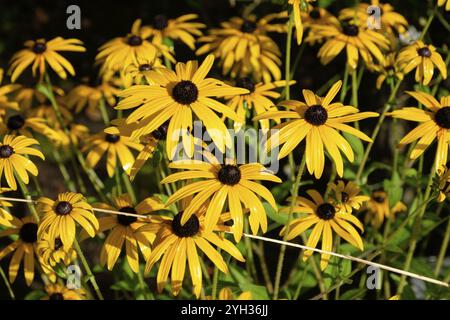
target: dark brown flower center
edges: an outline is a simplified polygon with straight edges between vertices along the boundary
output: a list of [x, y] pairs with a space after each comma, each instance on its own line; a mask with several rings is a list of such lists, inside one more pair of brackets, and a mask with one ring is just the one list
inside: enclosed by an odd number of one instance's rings
[[241, 178], [241, 173], [239, 167], [235, 165], [223, 165], [221, 169], [219, 170], [218, 175], [218, 179], [221, 183], [229, 185], [233, 185], [238, 184]]
[[328, 118], [328, 114], [326, 109], [323, 106], [319, 105], [315, 105], [308, 107], [309, 108], [305, 111], [304, 118], [307, 122], [315, 126], [319, 126], [325, 124]]
[[385, 200], [386, 199], [384, 195], [378, 194], [374, 195], [373, 194], [372, 198], [375, 202], [379, 203], [383, 203]]
[[133, 46], [139, 46], [141, 45], [143, 41], [141, 37], [136, 35], [133, 35], [129, 36], [127, 41], [128, 45]]
[[427, 57], [427, 58], [431, 57], [431, 53], [432, 54], [429, 48], [427, 47], [421, 47], [423, 48], [419, 48], [417, 51], [418, 54], [423, 57]]
[[17, 130], [21, 128], [22, 128], [25, 123], [25, 119], [20, 115], [15, 115], [10, 117], [9, 117], [7, 121], [7, 126], [9, 130]]
[[59, 237], [55, 239], [54, 246], [54, 250], [58, 250], [63, 247], [63, 242], [62, 244], [61, 237], [60, 239]]
[[256, 30], [257, 26], [256, 23], [248, 20], [244, 20], [244, 21], [241, 27], [241, 31], [245, 33], [252, 33]]
[[171, 228], [172, 226], [172, 231], [179, 237], [191, 237], [195, 236], [198, 232], [200, 228], [200, 225], [198, 217], [195, 214], [190, 217], [187, 222], [183, 225], [181, 225], [181, 220], [183, 212], [183, 211], [179, 213], [173, 218]]
[[19, 236], [22, 241], [26, 243], [33, 243], [37, 241], [37, 235], [38, 225], [35, 223], [30, 223], [32, 222], [23, 224], [19, 232]]
[[34, 53], [39, 54], [40, 54], [46, 51], [47, 47], [45, 43], [41, 42], [36, 42], [33, 47], [32, 49]]
[[[133, 216], [121, 215], [117, 215], [117, 222], [124, 226], [128, 226], [133, 223], [137, 221], [137, 217]], [[120, 211], [120, 212], [136, 214], [137, 213], [135, 209], [132, 207], [131, 207], [127, 206], [129, 207], [124, 207], [118, 210]]]
[[236, 86], [242, 88], [244, 88], [250, 91], [250, 93], [254, 92], [255, 90], [255, 84], [250, 77], [244, 77], [243, 78], [239, 78], [236, 82]]
[[192, 103], [196, 101], [198, 97], [198, 89], [196, 85], [192, 82], [188, 80], [182, 80], [175, 85], [172, 90], [172, 96], [175, 101], [181, 104], [187, 105]]
[[343, 23], [342, 25], [343, 33], [348, 36], [354, 37], [358, 36], [359, 32], [359, 28], [355, 25], [348, 23]]
[[56, 293], [54, 293], [49, 296], [49, 300], [64, 300], [63, 294], [58, 292]]
[[8, 145], [2, 145], [4, 146], [0, 146], [0, 158], [9, 158], [14, 152], [14, 148]]
[[105, 139], [107, 142], [112, 143], [117, 143], [120, 139], [120, 135], [112, 134], [106, 134]]
[[437, 125], [441, 127], [441, 128], [450, 129], [450, 106], [446, 106], [439, 109], [435, 114], [434, 119]]
[[321, 18], [321, 14], [319, 9], [314, 9], [310, 11], [309, 15], [312, 19], [317, 20]]
[[154, 17], [154, 19], [153, 24], [156, 29], [161, 30], [165, 29], [168, 25], [168, 20], [166, 16], [162, 14], [159, 14]]
[[342, 192], [341, 195], [341, 199], [343, 203], [347, 202], [349, 200], [349, 196], [346, 192]]
[[316, 210], [317, 215], [320, 219], [327, 220], [333, 219], [335, 215], [336, 211], [334, 206], [328, 203], [324, 203], [320, 205], [319, 205]]
[[154, 138], [158, 140], [162, 140], [166, 138], [168, 127], [168, 122], [163, 123], [158, 129], [155, 130], [151, 133]]
[[152, 66], [149, 64], [141, 64], [139, 67], [139, 71], [150, 71], [152, 70]]
[[55, 214], [64, 216], [65, 215], [70, 214], [73, 208], [72, 204], [67, 201], [60, 201], [56, 206], [55, 210]]

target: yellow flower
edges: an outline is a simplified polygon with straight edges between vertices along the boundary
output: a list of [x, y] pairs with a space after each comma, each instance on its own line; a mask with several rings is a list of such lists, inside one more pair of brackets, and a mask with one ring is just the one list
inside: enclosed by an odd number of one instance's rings
[[281, 180], [258, 163], [253, 163], [238, 165], [231, 161], [222, 164], [215, 158], [209, 157], [209, 163], [195, 160], [172, 161], [169, 168], [190, 170], [175, 173], [163, 179], [160, 183], [172, 183], [180, 180], [201, 178], [203, 180], [187, 184], [181, 188], [168, 199], [167, 205], [194, 194], [197, 194], [186, 208], [181, 223], [185, 224], [188, 220], [206, 200], [212, 198], [205, 215], [205, 230], [211, 231], [217, 223], [227, 199], [231, 218], [233, 222], [232, 230], [237, 243], [241, 238], [244, 224], [242, 202], [245, 208], [250, 209], [249, 222], [252, 233], [257, 234], [260, 226], [264, 234], [267, 230], [267, 219], [264, 207], [258, 196], [262, 197], [277, 211], [277, 206], [272, 194], [266, 187], [252, 180], [263, 180], [281, 183]]
[[88, 233], [90, 237], [94, 237], [99, 227], [98, 221], [93, 212], [92, 206], [88, 204], [82, 194], [71, 192], [59, 193], [57, 200], [52, 200], [48, 198], [44, 197], [39, 198], [37, 209], [41, 216], [41, 222], [38, 231], [38, 236], [41, 237], [47, 232], [49, 236], [49, 241], [56, 241], [57, 238], [60, 238], [62, 243], [65, 248], [70, 248], [75, 240], [76, 234], [76, 222]]
[[440, 54], [437, 52], [435, 47], [431, 45], [426, 45], [421, 41], [416, 41], [416, 42], [403, 49], [398, 56], [398, 62], [402, 71], [406, 74], [410, 72], [414, 69], [416, 69], [415, 76], [415, 80], [426, 86], [430, 83], [434, 73], [434, 67], [436, 66], [442, 75], [443, 79], [447, 79], [447, 68], [445, 63]]
[[53, 267], [60, 263], [66, 266], [70, 265], [77, 258], [77, 254], [75, 248], [71, 247], [64, 246], [62, 242], [60, 237], [52, 239], [48, 233], [44, 233], [40, 239], [38, 240], [37, 251], [44, 264], [48, 265]]
[[[182, 221], [186, 211], [182, 211], [176, 214], [174, 218], [167, 218], [160, 224], [144, 226], [142, 231], [152, 232], [158, 230], [156, 238], [153, 244], [153, 250], [148, 259], [146, 264], [145, 273], [149, 273], [156, 262], [161, 259], [156, 279], [158, 292], [161, 292], [166, 284], [169, 273], [171, 270], [172, 290], [172, 294], [177, 296], [180, 291], [185, 274], [186, 264], [188, 265], [192, 283], [192, 290], [196, 297], [198, 298], [202, 289], [202, 274], [199, 254], [198, 249], [208, 257], [221, 272], [228, 273], [228, 268], [221, 254], [217, 251], [213, 245], [223, 250], [242, 263], [245, 259], [236, 247], [228, 240], [222, 236], [215, 233], [213, 230], [207, 231], [205, 227], [205, 221], [204, 210], [201, 209], [190, 216], [183, 226]], [[225, 229], [218, 225], [215, 229], [221, 231]]]
[[[9, 85], [0, 86], [0, 116], [2, 117], [6, 114], [7, 110], [19, 110], [19, 106], [17, 101], [11, 101], [8, 96], [8, 95], [16, 91], [20, 88], [20, 85], [13, 84], [9, 84]], [[1, 85], [1, 81], [0, 79], [0, 83]]]
[[[0, 200], [0, 225], [7, 227], [11, 227], [12, 226], [11, 222], [14, 218], [13, 217], [5, 208], [12, 207], [12, 204], [9, 202], [4, 200]], [[9, 191], [12, 189], [6, 188], [0, 188], [0, 196], [5, 192]]]
[[160, 59], [152, 60], [145, 57], [137, 59], [137, 61], [132, 63], [126, 68], [121, 71], [120, 73], [125, 89], [133, 85], [154, 84], [154, 82], [151, 78], [151, 71], [160, 68], [165, 68]]
[[[140, 142], [143, 146], [142, 150], [141, 150], [131, 168], [130, 173], [130, 180], [133, 181], [139, 171], [145, 163], [148, 160], [152, 157], [156, 149], [158, 144], [161, 139], [165, 139], [166, 134], [164, 130], [167, 130], [167, 126], [163, 126], [156, 130], [154, 132], [144, 136], [141, 135]], [[165, 129], [161, 128], [165, 127]]]
[[205, 78], [213, 65], [214, 55], [209, 55], [198, 68], [197, 61], [189, 61], [185, 64], [177, 63], [174, 71], [167, 69], [158, 69], [158, 71], [151, 71], [151, 77], [155, 83], [148, 85], [136, 85], [122, 91], [119, 96], [123, 98], [115, 108], [120, 110], [136, 108], [126, 119], [126, 123], [138, 128], [132, 137], [137, 139], [154, 131], [165, 122], [170, 120], [168, 128], [166, 141], [167, 155], [171, 161], [174, 157], [178, 141], [181, 133], [183, 145], [187, 154], [192, 157], [193, 151], [193, 137], [190, 133], [193, 127], [193, 113], [202, 121], [212, 139], [221, 151], [225, 150], [225, 145], [231, 146], [231, 137], [225, 125], [213, 111], [219, 112], [234, 120], [238, 120], [236, 114], [225, 105], [211, 97], [249, 93], [246, 89], [231, 87], [218, 80], [211, 78]]
[[[309, 33], [305, 40], [308, 44], [313, 44], [318, 41], [321, 42], [321, 40], [317, 39], [321, 37], [314, 35], [314, 26], [319, 25], [336, 25], [340, 23], [335, 16], [334, 16], [324, 8], [316, 7], [311, 6], [307, 12], [301, 12], [301, 17], [303, 25], [305, 31], [309, 29]], [[310, 40], [313, 38], [315, 40]]]
[[302, 11], [308, 11], [309, 6], [309, 2], [316, 1], [314, 0], [288, 0], [288, 4], [292, 5], [293, 12], [294, 14], [294, 21], [296, 30], [296, 34], [297, 44], [301, 44], [303, 36], [303, 30], [302, 15]]
[[438, 187], [439, 193], [437, 199], [438, 202], [442, 202], [447, 199], [450, 199], [450, 171], [445, 165], [438, 170], [439, 179], [438, 182]]
[[32, 64], [32, 71], [33, 77], [36, 77], [38, 72], [41, 81], [46, 71], [46, 64], [48, 64], [53, 71], [57, 73], [60, 78], [66, 79], [67, 75], [66, 71], [73, 76], [75, 75], [75, 70], [68, 60], [58, 53], [63, 51], [74, 52], [83, 52], [87, 50], [82, 46], [83, 42], [77, 39], [64, 39], [61, 37], [57, 37], [47, 42], [45, 39], [39, 39], [34, 41], [30, 40], [25, 42], [24, 45], [26, 49], [21, 50], [12, 57], [10, 64], [9, 74], [11, 74], [11, 81], [14, 82], [27, 67]]
[[121, 70], [128, 67], [131, 63], [135, 62], [139, 59], [147, 58], [153, 61], [153, 60], [162, 55], [173, 63], [175, 61], [168, 48], [164, 45], [155, 44], [149, 41], [148, 38], [151, 32], [148, 28], [141, 28], [141, 20], [139, 19], [134, 22], [130, 32], [127, 36], [114, 38], [103, 45], [99, 48], [99, 52], [96, 57], [96, 62], [102, 65], [101, 70], [102, 74]]
[[370, 200], [366, 204], [367, 213], [365, 219], [365, 223], [370, 222], [376, 229], [380, 228], [383, 223], [385, 218], [393, 218], [396, 213], [401, 212], [406, 210], [406, 206], [400, 201], [391, 208], [390, 207], [389, 200], [388, 196], [386, 192], [382, 190], [373, 191]]
[[38, 133], [46, 137], [54, 142], [58, 142], [62, 140], [62, 138], [60, 134], [48, 126], [46, 120], [38, 117], [27, 117], [21, 114], [16, 114], [8, 116], [0, 117], [0, 134], [3, 135], [7, 134], [14, 135], [22, 135], [30, 138], [34, 138], [32, 132]]
[[444, 6], [445, 3], [445, 9], [446, 11], [450, 11], [450, 0], [438, 0], [438, 6]]
[[[98, 232], [110, 231], [101, 250], [100, 261], [101, 265], [107, 265], [108, 270], [112, 270], [125, 244], [127, 262], [133, 272], [139, 273], [139, 257], [138, 248], [147, 261], [151, 252], [151, 244], [157, 234], [149, 231], [145, 232], [140, 228], [149, 223], [154, 223], [161, 220], [157, 216], [147, 219], [138, 217], [123, 215], [111, 215], [105, 217], [99, 218], [99, 228]], [[145, 199], [135, 206], [128, 194], [124, 194], [117, 197], [113, 198], [113, 206], [103, 205], [100, 208], [118, 211], [125, 213], [143, 215], [149, 215], [151, 212], [163, 209], [164, 207], [160, 200], [154, 197], [150, 197]]]
[[336, 203], [335, 206], [338, 211], [342, 213], [347, 213], [351, 214], [353, 209], [358, 210], [364, 202], [368, 201], [370, 198], [369, 196], [361, 195], [360, 194], [361, 191], [358, 185], [350, 181], [346, 183], [342, 180], [340, 180], [336, 183], [330, 183], [330, 187], [332, 192], [334, 202]]
[[99, 104], [101, 99], [104, 99], [107, 104], [112, 107], [116, 105], [116, 99], [115, 97], [120, 91], [113, 82], [104, 78], [97, 83], [90, 85], [82, 84], [75, 87], [69, 92], [65, 100], [69, 109], [74, 110], [75, 113], [78, 113], [82, 111], [84, 107], [87, 107], [87, 112], [91, 114], [95, 113], [99, 114]]
[[353, 70], [358, 67], [359, 55], [367, 65], [373, 65], [373, 57], [380, 62], [384, 62], [384, 56], [381, 50], [387, 50], [389, 47], [389, 42], [385, 36], [375, 31], [363, 28], [362, 26], [351, 21], [341, 21], [340, 23], [329, 25], [313, 25], [311, 33], [307, 40], [312, 41], [320, 41], [325, 38], [325, 42], [318, 52], [318, 56], [322, 64], [326, 65], [331, 62], [334, 58], [340, 54], [345, 47], [346, 50], [348, 66]]
[[180, 40], [188, 46], [191, 50], [195, 50], [195, 40], [194, 36], [202, 36], [200, 29], [207, 27], [204, 24], [191, 21], [198, 18], [198, 14], [186, 14], [174, 19], [168, 19], [164, 14], [159, 14], [154, 17], [152, 26], [144, 26], [143, 29], [148, 30], [150, 34], [151, 40], [154, 44], [164, 45], [164, 40], [165, 38], [173, 40]]
[[436, 172], [447, 163], [447, 158], [449, 145], [450, 113], [450, 96], [442, 97], [440, 103], [432, 96], [423, 92], [406, 92], [423, 105], [429, 110], [424, 110], [417, 107], [405, 107], [399, 110], [395, 110], [389, 114], [393, 117], [421, 123], [417, 127], [408, 133], [399, 143], [401, 145], [409, 144], [416, 140], [419, 140], [417, 144], [412, 151], [410, 155], [410, 159], [417, 159], [428, 147], [434, 140], [437, 140], [437, 147], [435, 159], [435, 166]]
[[340, 11], [339, 15], [339, 19], [343, 20], [347, 20], [356, 19], [361, 23], [372, 23], [374, 26], [376, 23], [375, 18], [378, 19], [378, 16], [370, 15], [368, 14], [372, 11], [368, 8], [372, 6], [376, 6], [380, 8], [380, 12], [379, 21], [381, 27], [380, 31], [390, 34], [394, 34], [394, 30], [399, 34], [404, 33], [408, 27], [408, 23], [406, 19], [400, 14], [394, 11], [394, 7], [390, 4], [386, 3], [387, 4], [382, 3], [378, 0], [371, 0], [371, 4], [364, 3], [360, 3], [357, 8], [347, 8]]
[[34, 176], [37, 176], [38, 170], [34, 163], [25, 156], [30, 155], [39, 157], [44, 160], [45, 158], [43, 154], [37, 149], [30, 147], [35, 144], [40, 144], [34, 139], [28, 138], [24, 136], [16, 136], [6, 135], [0, 145], [0, 180], [3, 176], [3, 172], [5, 175], [7, 184], [11, 189], [16, 190], [17, 186], [15, 174], [21, 179], [23, 183], [28, 184], [29, 180], [28, 172]]
[[87, 300], [87, 294], [86, 290], [82, 288], [76, 289], [70, 289], [66, 286], [58, 284], [50, 284], [45, 286], [45, 290], [47, 295], [40, 300]]
[[231, 74], [232, 78], [239, 77], [252, 76], [258, 81], [270, 82], [272, 79], [281, 80], [280, 60], [281, 54], [277, 44], [267, 35], [267, 32], [278, 32], [282, 33], [286, 32], [286, 24], [272, 24], [272, 20], [287, 17], [287, 12], [280, 12], [282, 13], [270, 14], [258, 20], [253, 14], [244, 19], [237, 17], [232, 18], [228, 21], [221, 23], [221, 29], [210, 29], [209, 35], [199, 38], [199, 42], [204, 42], [206, 43], [195, 52], [198, 56], [206, 53], [211, 52], [219, 59], [222, 66], [222, 71], [224, 75]]
[[66, 147], [70, 146], [71, 142], [72, 142], [74, 146], [79, 146], [83, 141], [83, 143], [88, 139], [89, 135], [89, 129], [88, 127], [84, 125], [72, 122], [67, 125], [67, 129], [69, 130], [69, 135], [65, 135], [67, 134], [62, 130], [61, 129], [57, 130], [60, 135], [61, 135], [62, 139], [58, 146]]
[[[253, 110], [253, 116], [259, 115], [267, 111], [276, 111], [277, 109], [272, 101], [273, 99], [277, 99], [282, 95], [279, 93], [273, 90], [277, 88], [286, 86], [286, 81], [283, 80], [266, 83], [255, 83], [251, 78], [245, 77], [236, 79], [236, 86], [247, 89], [250, 93], [237, 96], [225, 97], [227, 101], [226, 103], [231, 109], [237, 113], [239, 120], [234, 122], [234, 126], [235, 130], [239, 130], [246, 122], [246, 115], [248, 110]], [[269, 129], [269, 120], [260, 120], [261, 129]], [[288, 85], [296, 84], [294, 80], [291, 80]]]
[[[37, 256], [36, 249], [38, 236], [37, 235], [38, 226], [35, 220], [30, 216], [20, 219], [13, 217], [13, 220], [11, 221], [12, 227], [4, 230], [0, 231], [0, 238], [15, 235], [19, 237], [13, 242], [0, 251], [0, 261], [6, 256], [11, 253], [13, 253], [9, 266], [9, 279], [10, 283], [14, 282], [17, 276], [22, 260], [24, 261], [24, 274], [27, 286], [30, 286], [34, 278], [35, 260]], [[10, 227], [7, 225], [2, 225], [3, 226]]]
[[338, 81], [330, 89], [324, 98], [318, 96], [309, 90], [302, 90], [306, 102], [291, 100], [281, 102], [280, 105], [287, 107], [289, 111], [268, 111], [254, 118], [254, 120], [284, 118], [291, 119], [274, 127], [279, 130], [270, 137], [267, 146], [272, 149], [284, 143], [277, 158], [281, 159], [286, 156], [301, 142], [306, 138], [306, 164], [309, 172], [318, 178], [322, 177], [325, 161], [324, 146], [335, 164], [338, 175], [342, 177], [343, 173], [343, 161], [340, 151], [344, 153], [350, 162], [354, 162], [354, 153], [349, 143], [341, 136], [337, 130], [346, 132], [368, 142], [372, 141], [368, 136], [345, 123], [378, 116], [376, 112], [360, 112], [357, 108], [350, 106], [345, 106], [341, 103], [331, 103], [334, 98], [341, 88], [342, 82]]
[[[19, 87], [14, 95], [14, 100], [18, 102], [21, 110], [28, 112], [33, 107], [45, 104], [50, 104], [47, 98], [44, 94], [37, 90], [35, 86], [30, 87], [18, 85]], [[53, 94], [57, 97], [57, 101], [60, 102], [60, 98], [64, 96], [65, 94], [64, 90], [56, 86], [52, 86], [52, 90]]]
[[[218, 295], [218, 300], [252, 300], [252, 295], [250, 291], [246, 291], [242, 292], [237, 298], [230, 287], [225, 287], [220, 290], [220, 291]], [[205, 300], [212, 300], [212, 296], [207, 296], [206, 295]]]
[[[315, 190], [308, 190], [307, 194], [311, 197], [312, 201], [301, 196], [297, 197], [295, 206], [293, 212], [300, 213], [305, 213], [309, 215], [292, 220], [289, 225], [289, 231], [285, 239], [290, 240], [305, 232], [308, 228], [314, 227], [305, 246], [315, 248], [322, 237], [322, 245], [321, 249], [325, 251], [332, 251], [333, 241], [333, 231], [340, 237], [361, 250], [364, 248], [362, 239], [354, 225], [363, 233], [363, 226], [359, 220], [351, 214], [347, 213], [340, 213], [332, 203], [324, 201], [323, 197]], [[330, 254], [321, 254], [321, 260], [320, 264], [322, 271], [326, 268], [330, 259]], [[304, 262], [314, 253], [310, 250], [305, 250], [303, 257]], [[285, 234], [287, 227], [283, 227], [281, 235]], [[286, 208], [281, 211], [286, 212], [290, 208]]]
[[397, 57], [396, 53], [390, 53], [385, 56], [384, 62], [379, 64], [375, 64], [371, 66], [371, 69], [378, 73], [379, 75], [376, 81], [376, 88], [379, 90], [386, 79], [393, 79], [402, 80], [404, 77], [403, 71], [402, 73], [398, 64]]
[[143, 147], [141, 144], [133, 141], [128, 137], [120, 136], [118, 131], [115, 127], [116, 132], [112, 134], [101, 132], [90, 137], [86, 142], [86, 144], [82, 150], [84, 152], [88, 151], [86, 159], [87, 167], [94, 168], [106, 152], [107, 154], [106, 168], [109, 177], [113, 177], [116, 167], [117, 159], [118, 157], [122, 168], [128, 175], [134, 162], [134, 157], [130, 149], [141, 151]]

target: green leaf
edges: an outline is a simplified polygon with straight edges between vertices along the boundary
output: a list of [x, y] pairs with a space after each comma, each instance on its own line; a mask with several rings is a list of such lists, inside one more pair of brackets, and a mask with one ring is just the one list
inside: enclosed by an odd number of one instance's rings
[[360, 139], [350, 134], [344, 132], [343, 135], [347, 141], [348, 141], [351, 146], [353, 150], [355, 155], [355, 159], [354, 164], [357, 165], [361, 162], [363, 157], [364, 151], [364, 147]]
[[45, 296], [46, 295], [43, 291], [39, 290], [33, 290], [25, 296], [24, 300], [39, 300]]
[[286, 213], [282, 213], [278, 212], [268, 203], [264, 201], [263, 204], [264, 207], [267, 215], [270, 219], [276, 222], [281, 225], [286, 225], [288, 220], [288, 214]]
[[110, 287], [112, 290], [119, 291], [134, 291], [134, 290], [130, 283], [124, 280], [122, 280], [117, 282]]
[[257, 300], [269, 300], [270, 298], [267, 291], [266, 287], [252, 284], [248, 283], [240, 283], [239, 286], [242, 291], [250, 291], [252, 295], [252, 299]]
[[318, 3], [319, 7], [326, 8], [332, 4], [332, 3], [336, 1], [337, 0], [319, 0]]
[[352, 300], [361, 299], [365, 294], [367, 290], [366, 288], [359, 288], [355, 289], [351, 289], [345, 292], [341, 295], [340, 300]]

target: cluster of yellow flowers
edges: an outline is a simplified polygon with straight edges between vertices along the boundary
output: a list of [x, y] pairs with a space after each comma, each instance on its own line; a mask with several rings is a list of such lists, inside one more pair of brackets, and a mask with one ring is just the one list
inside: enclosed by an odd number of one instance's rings
[[[227, 273], [229, 269], [222, 255], [224, 251], [238, 261], [246, 261], [237, 246], [243, 236], [247, 223], [252, 234], [265, 233], [269, 229], [265, 203], [278, 212], [277, 201], [262, 181], [281, 183], [281, 179], [257, 162], [241, 164], [235, 159], [219, 160], [193, 136], [194, 120], [200, 120], [220, 152], [235, 151], [228, 124], [238, 131], [253, 121], [265, 131], [275, 129], [263, 147], [270, 151], [279, 148], [278, 160], [290, 156], [298, 145], [305, 144], [303, 165], [316, 180], [323, 176], [327, 156], [331, 160], [338, 176], [344, 177], [344, 155], [350, 164], [356, 159], [349, 136], [372, 144], [375, 140], [353, 124], [365, 119], [380, 117], [378, 112], [361, 112], [357, 105], [348, 105], [334, 99], [342, 89], [343, 81], [336, 81], [323, 96], [306, 89], [302, 90], [302, 99], [276, 102], [287, 95], [276, 90], [296, 84], [292, 79], [282, 80], [280, 49], [269, 33], [290, 33], [295, 25], [297, 43], [321, 44], [318, 57], [325, 66], [346, 49], [348, 72], [353, 73], [364, 64], [370, 70], [379, 74], [376, 85], [379, 89], [385, 81], [398, 84], [409, 72], [416, 69], [415, 80], [426, 87], [433, 79], [435, 66], [444, 80], [447, 76], [447, 66], [436, 48], [422, 38], [401, 48], [397, 35], [406, 31], [409, 23], [390, 5], [371, 1], [382, 8], [381, 30], [372, 30], [366, 25], [368, 3], [342, 10], [336, 18], [325, 9], [312, 6], [309, 0], [288, 0], [293, 9], [292, 16], [286, 11], [270, 14], [259, 19], [254, 14], [244, 18], [235, 17], [202, 34], [205, 25], [196, 21], [198, 15], [188, 14], [172, 20], [158, 14], [150, 26], [136, 19], [129, 34], [111, 40], [100, 47], [95, 61], [101, 71], [96, 81], [77, 85], [68, 94], [50, 83], [51, 69], [62, 79], [75, 74], [73, 66], [60, 52], [85, 52], [81, 40], [57, 38], [26, 41], [24, 49], [12, 56], [9, 72], [11, 84], [0, 86], [0, 177], [8, 185], [2, 192], [20, 189], [29, 197], [27, 186], [39, 172], [33, 157], [45, 158], [38, 141], [51, 142], [51, 149], [43, 152], [57, 163], [70, 191], [61, 193], [53, 200], [42, 196], [35, 202], [28, 203], [31, 214], [21, 219], [10, 214], [11, 203], [1, 200], [0, 237], [13, 236], [14, 241], [0, 251], [0, 260], [12, 253], [9, 271], [10, 282], [15, 281], [22, 259], [26, 284], [31, 285], [37, 263], [49, 283], [47, 291], [49, 299], [82, 299], [88, 296], [84, 290], [70, 290], [59, 285], [57, 267], [83, 258], [77, 241], [107, 233], [100, 254], [100, 263], [112, 271], [124, 247], [128, 264], [133, 272], [140, 273], [140, 255], [144, 258], [146, 275], [159, 265], [156, 277], [158, 291], [162, 292], [170, 276], [173, 295], [180, 294], [188, 265], [194, 295], [198, 298], [202, 293], [202, 263], [199, 250], [221, 271]], [[330, 181], [328, 193], [322, 194], [312, 189], [306, 191], [308, 197], [293, 195], [290, 206], [280, 209], [279, 214], [297, 214], [281, 231], [284, 240], [291, 240], [311, 229], [306, 245], [315, 248], [320, 240], [324, 251], [333, 251], [333, 233], [360, 250], [364, 250], [363, 225], [354, 213], [363, 207], [368, 211], [366, 222], [380, 229], [384, 220], [407, 208], [401, 203], [391, 204], [385, 191], [376, 190], [369, 196], [362, 194], [357, 182]], [[400, 141], [401, 146], [418, 140], [409, 157], [416, 160], [437, 139], [434, 169], [440, 172], [447, 162], [450, 122], [450, 95], [439, 100], [427, 92], [406, 92], [424, 107], [406, 107], [382, 114], [421, 123]], [[155, 195], [136, 202], [131, 182], [159, 147], [163, 150], [169, 175], [158, 177], [167, 190], [167, 202]], [[64, 164], [63, 156], [71, 159], [77, 175], [85, 173], [101, 200], [89, 205], [82, 177], [72, 179]], [[209, 54], [201, 61], [177, 62], [172, 41], [181, 41], [199, 55]], [[109, 195], [94, 169], [103, 163], [108, 177], [115, 178], [118, 191]], [[93, 121], [104, 120], [105, 130], [92, 134], [87, 126], [76, 121], [76, 115], [83, 111]], [[34, 88], [15, 83], [29, 66], [37, 84]], [[204, 160], [176, 160], [180, 139], [185, 152], [191, 159], [199, 146]], [[449, 193], [447, 172], [442, 174], [440, 201]], [[227, 81], [207, 76], [215, 65]], [[322, 252], [320, 266], [323, 271], [329, 263], [330, 255]], [[308, 259], [313, 253], [307, 249], [302, 258]], [[231, 291], [224, 290], [221, 296], [231, 297]], [[128, 192], [122, 193], [122, 177]], [[231, 233], [236, 244], [226, 238]], [[172, 216], [162, 210], [173, 210]]]

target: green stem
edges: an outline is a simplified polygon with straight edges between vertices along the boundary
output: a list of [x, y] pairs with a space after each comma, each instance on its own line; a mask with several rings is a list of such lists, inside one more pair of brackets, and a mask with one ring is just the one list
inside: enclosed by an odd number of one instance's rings
[[97, 295], [97, 296], [100, 300], [104, 300], [103, 296], [96, 281], [95, 277], [92, 272], [86, 259], [80, 247], [77, 239], [75, 238], [74, 242], [74, 246], [80, 259], [87, 274], [87, 276], [93, 287]]
[[40, 221], [39, 214], [38, 214], [33, 202], [32, 201], [31, 195], [26, 185], [21, 179], [20, 177], [16, 176], [17, 180], [19, 184], [24, 197], [31, 202], [27, 202], [27, 206], [30, 211], [34, 217], [37, 223], [38, 222]]
[[109, 126], [110, 121], [108, 112], [106, 108], [105, 102], [103, 96], [99, 101], [99, 107], [103, 121], [104, 121], [105, 126]]
[[417, 40], [421, 41], [423, 40], [431, 25], [431, 24], [435, 17], [438, 10], [438, 6], [437, 3], [433, 11], [433, 14], [429, 17], [425, 26], [424, 29], [423, 29], [419, 39]]
[[[308, 268], [309, 265], [305, 265], [304, 268], [301, 278], [295, 291], [293, 298], [293, 300], [297, 300], [301, 292], [302, 287], [307, 274]], [[300, 255], [300, 260], [302, 256], [303, 255]]]
[[116, 186], [117, 196], [121, 195], [123, 192], [120, 179], [119, 167], [117, 166], [116, 166], [114, 175]]
[[76, 187], [74, 181], [72, 180], [68, 171], [64, 164], [58, 151], [56, 148], [52, 148], [52, 154], [54, 158], [57, 163], [58, 167], [66, 185], [70, 191], [75, 192], [76, 192]]
[[265, 281], [267, 290], [269, 294], [273, 294], [273, 285], [271, 281], [268, 266], [265, 258], [264, 247], [264, 241], [259, 241], [258, 247], [255, 251], [257, 254], [260, 261], [261, 270], [263, 275], [264, 281]]
[[346, 66], [344, 70], [343, 85], [340, 96], [340, 102], [343, 103], [344, 103], [345, 98], [348, 88], [348, 77], [349, 73], [348, 66], [346, 63]]
[[129, 194], [131, 198], [133, 203], [136, 203], [137, 201], [136, 195], [133, 187], [130, 180], [128, 175], [124, 172], [122, 174], [122, 179], [123, 181], [128, 194]]
[[446, 253], [448, 246], [450, 238], [450, 218], [447, 223], [447, 227], [444, 236], [441, 247], [439, 253], [434, 272], [434, 274], [437, 278], [439, 276]]
[[[254, 258], [251, 241], [249, 237], [244, 237], [244, 241], [246, 248], [247, 255], [246, 264], [247, 269], [248, 273], [251, 278], [252, 276], [253, 282], [257, 282], [257, 273], [256, 268], [254, 264]], [[248, 221], [246, 218], [244, 221], [244, 231], [247, 235], [249, 232], [249, 228]]]
[[0, 267], [0, 275], [2, 278], [4, 282], [6, 287], [7, 287], [9, 294], [12, 300], [15, 300], [15, 296], [11, 286], [4, 272], [2, 267]]
[[371, 150], [380, 130], [382, 124], [385, 118], [388, 111], [390, 110], [392, 102], [394, 99], [402, 81], [398, 81], [392, 91], [384, 108], [372, 133], [371, 138], [372, 142], [369, 142], [363, 156], [363, 158], [358, 168], [355, 181], [359, 184], [361, 183], [360, 179], [369, 156]]
[[[214, 269], [213, 274], [212, 291], [212, 300], [216, 300], [217, 294], [217, 290], [219, 274], [219, 270], [217, 266], [215, 266]], [[220, 255], [220, 253], [221, 249], [219, 247], [218, 251]]]
[[[404, 266], [403, 266], [402, 270], [409, 271], [414, 253], [416, 248], [421, 226], [422, 219], [426, 211], [426, 204], [420, 211], [414, 222], [411, 239], [409, 245], [408, 251]], [[427, 184], [427, 186], [424, 197], [424, 202], [428, 201], [430, 197], [432, 189], [432, 183], [433, 179], [435, 172], [436, 159], [431, 169], [431, 170]], [[406, 284], [406, 276], [402, 274], [397, 290], [397, 295], [402, 295], [403, 291]]]
[[[306, 162], [306, 158], [305, 154], [304, 154], [300, 165], [298, 171], [296, 178], [291, 191], [291, 202], [288, 214], [288, 220], [286, 224], [286, 229], [283, 238], [284, 242], [285, 241], [289, 232], [291, 217], [292, 219], [292, 214], [299, 188], [301, 180], [305, 167]], [[278, 299], [280, 284], [281, 276], [284, 260], [286, 249], [286, 245], [281, 245], [280, 251], [278, 259], [277, 268], [274, 285], [274, 290], [273, 299], [276, 300]], [[295, 168], [291, 168], [293, 174], [295, 172]]]

